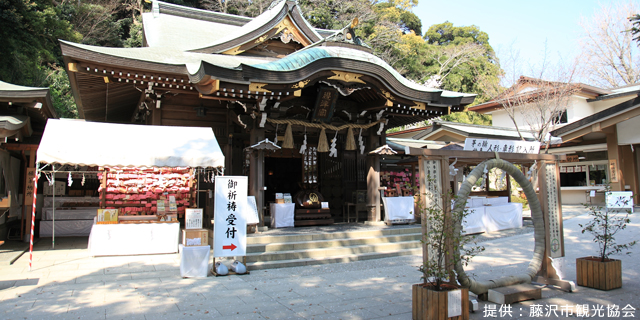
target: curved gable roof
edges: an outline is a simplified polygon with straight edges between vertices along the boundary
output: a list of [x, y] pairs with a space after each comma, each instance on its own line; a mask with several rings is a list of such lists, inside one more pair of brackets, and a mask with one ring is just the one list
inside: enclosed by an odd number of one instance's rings
[[296, 1], [288, 0], [282, 0], [275, 3], [267, 10], [260, 15], [236, 30], [206, 46], [196, 49], [191, 50], [192, 52], [207, 53], [219, 53], [238, 54], [248, 49], [261, 43], [280, 32], [285, 28], [295, 28], [308, 44], [314, 43], [324, 38], [309, 25], [302, 15]]
[[38, 131], [42, 130], [48, 118], [57, 118], [58, 116], [54, 109], [50, 94], [49, 88], [45, 87], [29, 87], [12, 84], [0, 81], [0, 102], [11, 102], [14, 104], [19, 104], [24, 106], [28, 116], [31, 118], [30, 122], [36, 122], [32, 124]]
[[370, 53], [347, 47], [319, 46], [303, 49], [279, 60], [263, 63], [245, 64], [241, 66], [243, 77], [252, 81], [264, 81], [272, 83], [294, 83], [304, 80], [321, 71], [330, 70], [340, 70], [362, 74], [372, 77], [385, 84], [395, 94], [406, 99], [436, 104], [451, 105], [465, 105], [474, 101], [476, 95], [441, 90], [424, 86], [416, 83], [405, 78], [383, 60]]

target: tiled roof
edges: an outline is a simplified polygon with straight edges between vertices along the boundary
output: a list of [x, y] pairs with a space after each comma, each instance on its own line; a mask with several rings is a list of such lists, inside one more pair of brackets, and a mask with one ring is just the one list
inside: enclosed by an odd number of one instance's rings
[[32, 91], [49, 90], [49, 88], [45, 87], [30, 87], [17, 85], [1, 81], [0, 82], [0, 91]]

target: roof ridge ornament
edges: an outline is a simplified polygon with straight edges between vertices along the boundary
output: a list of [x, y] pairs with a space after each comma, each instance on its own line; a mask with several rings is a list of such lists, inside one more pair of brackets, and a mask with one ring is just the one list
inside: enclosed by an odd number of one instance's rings
[[[289, 0], [274, 0], [267, 9], [267, 11], [272, 9], [277, 6], [280, 2], [285, 1], [291, 1]], [[298, 1], [294, 0], [296, 4], [298, 3], [296, 2]]]
[[356, 16], [349, 25], [322, 40], [322, 41], [327, 42], [347, 43], [371, 49], [371, 47], [364, 42], [361, 37], [357, 36], [355, 32], [355, 27], [359, 24], [359, 20]]

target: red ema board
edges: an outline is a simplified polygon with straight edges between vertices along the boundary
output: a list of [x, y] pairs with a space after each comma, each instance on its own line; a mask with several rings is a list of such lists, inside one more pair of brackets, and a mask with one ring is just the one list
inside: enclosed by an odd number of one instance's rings
[[[182, 167], [172, 168], [129, 168], [105, 167], [103, 173], [98, 174], [98, 178], [103, 181], [98, 191], [106, 209], [119, 209], [120, 215], [155, 215], [158, 211], [158, 201], [163, 201], [166, 214], [177, 213], [181, 218], [184, 214], [186, 208], [191, 207], [193, 199], [193, 181], [194, 177], [191, 169]], [[169, 200], [172, 196], [175, 197], [176, 211], [172, 211]], [[105, 186], [105, 177], [106, 173], [106, 189]]]

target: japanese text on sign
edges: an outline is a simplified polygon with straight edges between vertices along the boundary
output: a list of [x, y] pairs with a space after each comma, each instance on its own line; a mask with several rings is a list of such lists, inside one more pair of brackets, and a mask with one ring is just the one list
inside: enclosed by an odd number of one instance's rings
[[520, 153], [535, 154], [539, 153], [540, 146], [540, 142], [519, 141], [486, 139], [468, 138], [465, 141], [464, 150], [469, 151], [495, 152], [508, 153]]
[[185, 225], [186, 229], [202, 229], [203, 209], [195, 209], [187, 208], [185, 214]]
[[217, 176], [215, 181], [214, 230], [214, 257], [235, 256], [243, 256], [246, 252], [246, 219], [243, 213], [246, 209], [248, 205], [247, 200], [247, 177], [241, 176]]
[[622, 318], [635, 318], [635, 314], [636, 308], [629, 304], [623, 307], [615, 304], [609, 305], [602, 305], [598, 304], [592, 305], [587, 304], [565, 305], [549, 305], [533, 304], [528, 309], [521, 307], [517, 309], [508, 304], [499, 305], [491, 304], [485, 304], [483, 312], [483, 317], [498, 318], [520, 318], [524, 316], [532, 318], [567, 317], [590, 318], [611, 318], [615, 319]]

